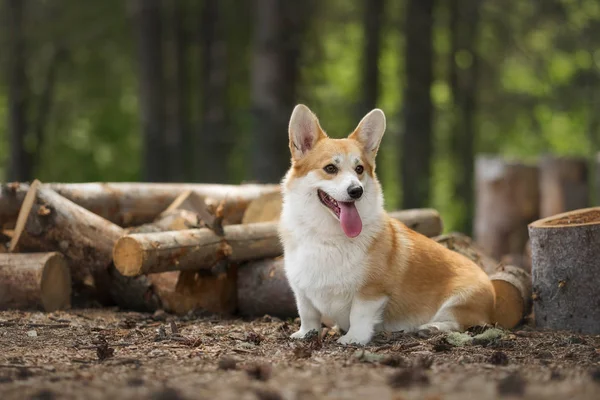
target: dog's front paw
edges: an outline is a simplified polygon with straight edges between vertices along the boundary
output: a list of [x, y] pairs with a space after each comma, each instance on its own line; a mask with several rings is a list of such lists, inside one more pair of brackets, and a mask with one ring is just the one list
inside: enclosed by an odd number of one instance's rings
[[416, 331], [416, 335], [420, 338], [429, 338], [442, 332], [441, 331], [438, 327], [436, 327], [438, 326], [425, 324], [425, 325], [420, 326], [418, 330]]
[[370, 337], [358, 337], [349, 333], [348, 333], [338, 338], [337, 343], [344, 345], [348, 345], [352, 344], [359, 345], [365, 345], [370, 341]]
[[290, 335], [291, 340], [292, 339], [310, 339], [310, 338], [319, 336], [319, 331], [315, 329], [309, 330], [303, 330], [301, 329], [296, 332]]
[[292, 339], [302, 339], [306, 335], [307, 331], [306, 331], [299, 330], [290, 335], [291, 340]]

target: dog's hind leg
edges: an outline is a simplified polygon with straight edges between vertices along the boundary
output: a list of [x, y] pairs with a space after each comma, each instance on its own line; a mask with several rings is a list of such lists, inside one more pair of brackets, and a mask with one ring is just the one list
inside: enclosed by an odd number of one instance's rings
[[465, 297], [464, 295], [455, 295], [446, 301], [440, 308], [433, 318], [429, 322], [418, 327], [417, 334], [424, 337], [429, 336], [438, 332], [449, 332], [456, 331], [461, 332], [472, 326], [490, 324], [491, 311], [493, 308], [493, 298], [489, 299], [482, 298], [476, 300], [474, 296]]

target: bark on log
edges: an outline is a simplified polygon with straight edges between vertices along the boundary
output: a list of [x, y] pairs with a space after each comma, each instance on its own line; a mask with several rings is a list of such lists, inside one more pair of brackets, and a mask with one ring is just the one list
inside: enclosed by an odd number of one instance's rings
[[[279, 256], [283, 253], [276, 222], [241, 225], [232, 225], [225, 227], [223, 238], [208, 229], [197, 229], [157, 233], [128, 235], [119, 239], [114, 248], [113, 255], [115, 266], [124, 276], [134, 276], [150, 273], [156, 273], [175, 270], [184, 271], [188, 270], [193, 271], [209, 268], [225, 258], [232, 262], [240, 262]], [[404, 222], [410, 227], [426, 235], [439, 234], [442, 228], [439, 213], [431, 209], [390, 212], [392, 217]]]
[[134, 227], [126, 228], [125, 230], [126, 234], [143, 233], [151, 233], [171, 231], [176, 231], [188, 229], [196, 229], [200, 228], [202, 224], [198, 215], [199, 214], [186, 210], [171, 210], [173, 211], [163, 212], [154, 222]]
[[[235, 311], [236, 301], [236, 281], [237, 271], [234, 265], [230, 265], [222, 274], [214, 275], [200, 274], [195, 271], [174, 271], [131, 277], [122, 276], [115, 268], [111, 273], [111, 294], [116, 301], [125, 308], [140, 311], [152, 312], [161, 309], [174, 314], [182, 315], [200, 310], [211, 313], [229, 314]], [[136, 233], [143, 233], [181, 230], [190, 228], [194, 225], [218, 225], [218, 218], [210, 214], [208, 205], [194, 192], [189, 191], [183, 193], [152, 223], [136, 227], [130, 230]]]
[[539, 170], [540, 178], [540, 219], [561, 213], [578, 209], [589, 207], [588, 161], [583, 158], [576, 158], [549, 156], [541, 157]]
[[238, 272], [237, 287], [237, 292], [238, 312], [241, 316], [248, 317], [261, 317], [265, 315], [269, 315], [284, 319], [298, 316], [294, 295], [285, 276], [283, 257], [277, 259], [261, 260], [240, 265]]
[[51, 189], [44, 185], [32, 185], [31, 191], [35, 191], [34, 200], [29, 209], [23, 209], [19, 219], [23, 217], [25, 221], [20, 232], [15, 231], [10, 247], [34, 251], [59, 251], [66, 256], [72, 267], [72, 279], [77, 282], [83, 282], [90, 273], [99, 284], [106, 278], [106, 272], [112, 260], [112, 249], [117, 239], [124, 234], [123, 229], [61, 196]]
[[48, 312], [70, 308], [71, 302], [71, 285], [70, 272], [66, 260], [60, 253], [51, 252], [48, 253], [0, 254], [0, 309], [4, 310], [11, 309], [25, 310], [34, 309], [41, 309]]
[[232, 224], [239, 223], [249, 202], [265, 193], [279, 191], [279, 185], [263, 185], [253, 184], [233, 185], [211, 184], [145, 183], [98, 183], [64, 184], [54, 183], [49, 185], [58, 193], [89, 210], [121, 226], [131, 226], [151, 222], [177, 198], [183, 191], [190, 190], [203, 198], [218, 202], [225, 201], [225, 223]]
[[600, 288], [597, 277], [600, 272], [600, 207], [595, 207], [567, 212], [536, 221], [528, 226], [531, 240], [533, 289], [535, 324], [541, 328], [574, 331], [587, 334], [600, 334]]
[[[46, 183], [41, 186], [52, 188], [59, 194], [86, 209], [122, 227], [127, 227], [150, 223], [162, 212], [182, 193], [189, 190], [216, 207], [220, 202], [224, 203], [223, 208], [224, 224], [235, 224], [240, 223], [246, 208], [250, 202], [265, 193], [279, 192], [279, 185], [244, 184], [239, 185], [201, 184], [156, 183]], [[29, 185], [20, 183], [11, 183], [0, 186], [0, 227], [11, 228], [15, 222]]]
[[476, 183], [477, 191], [475, 217], [474, 238], [484, 251], [492, 257], [498, 259], [507, 254], [514, 253], [521, 253], [527, 240], [527, 224], [539, 218], [539, 200], [538, 167], [507, 161], [499, 157], [479, 156], [476, 162]]
[[494, 317], [494, 321], [506, 329], [510, 329], [516, 326], [526, 317], [531, 313], [531, 299], [532, 291], [531, 276], [527, 271], [520, 267], [511, 265], [502, 265], [498, 271], [490, 276], [493, 285], [496, 293], [496, 311]]
[[281, 247], [276, 225], [272, 223], [259, 223], [246, 225], [233, 225], [225, 227], [225, 237], [219, 236], [208, 228], [145, 234], [135, 234], [124, 236], [117, 241], [114, 248], [113, 256], [116, 267], [124, 276], [133, 276], [177, 270], [182, 271], [195, 271], [212, 267], [218, 262], [226, 258], [233, 262], [245, 261], [277, 256], [281, 254]]
[[245, 212], [241, 223], [246, 224], [260, 222], [274, 222], [279, 221], [282, 208], [282, 198], [281, 193], [268, 193], [250, 202]]

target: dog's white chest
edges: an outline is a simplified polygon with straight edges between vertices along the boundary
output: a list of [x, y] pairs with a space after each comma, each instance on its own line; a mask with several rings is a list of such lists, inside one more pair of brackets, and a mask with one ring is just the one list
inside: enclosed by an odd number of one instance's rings
[[363, 282], [366, 269], [364, 264], [365, 260], [365, 254], [358, 245], [348, 246], [341, 246], [319, 243], [315, 240], [306, 239], [299, 245], [289, 247], [285, 254], [285, 263], [286, 273], [291, 286], [296, 290], [301, 291], [322, 314], [336, 321], [342, 329], [348, 329], [350, 311], [353, 298], [360, 288]]

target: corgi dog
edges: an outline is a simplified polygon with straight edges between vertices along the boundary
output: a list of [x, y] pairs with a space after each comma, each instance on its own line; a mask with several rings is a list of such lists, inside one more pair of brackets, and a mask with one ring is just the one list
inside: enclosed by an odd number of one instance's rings
[[385, 211], [382, 189], [375, 173], [375, 160], [386, 126], [385, 114], [378, 108], [369, 112], [346, 139], [330, 139], [320, 125], [318, 119], [307, 106], [300, 104], [294, 108], [289, 123], [289, 147], [291, 154], [291, 166], [281, 183], [283, 202], [279, 225], [279, 234], [283, 246], [285, 272], [294, 295], [301, 323], [298, 331], [292, 334], [290, 338], [303, 338], [311, 329], [320, 332], [322, 319], [333, 321], [344, 334], [337, 341], [342, 344], [367, 345], [377, 331], [402, 331], [430, 335], [435, 332], [462, 331], [471, 326], [493, 323], [495, 300], [494, 288], [487, 274], [471, 260], [412, 230], [399, 221], [389, 217]]

